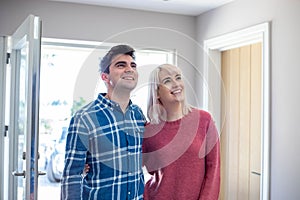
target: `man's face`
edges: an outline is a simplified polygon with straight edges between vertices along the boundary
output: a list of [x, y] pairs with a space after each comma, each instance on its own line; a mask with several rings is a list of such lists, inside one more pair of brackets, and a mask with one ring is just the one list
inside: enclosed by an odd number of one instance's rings
[[109, 88], [113, 90], [120, 90], [124, 92], [129, 92], [133, 90], [136, 87], [138, 79], [137, 67], [135, 62], [133, 58], [129, 55], [119, 54], [121, 55], [116, 55], [112, 60], [111, 64], [109, 67], [109, 74], [107, 74], [107, 80], [105, 80]]

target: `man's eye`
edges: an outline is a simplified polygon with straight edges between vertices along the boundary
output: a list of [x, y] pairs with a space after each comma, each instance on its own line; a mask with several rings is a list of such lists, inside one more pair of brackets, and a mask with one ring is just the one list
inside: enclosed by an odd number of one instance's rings
[[118, 68], [124, 68], [125, 66], [125, 64], [120, 63], [116, 65]]
[[136, 68], [138, 66], [136, 64], [132, 64], [131, 66], [132, 68]]

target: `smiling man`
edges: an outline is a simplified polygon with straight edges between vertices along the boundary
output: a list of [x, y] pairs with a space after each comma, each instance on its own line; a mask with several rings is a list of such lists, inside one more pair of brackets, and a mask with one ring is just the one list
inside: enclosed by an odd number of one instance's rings
[[[61, 186], [61, 199], [143, 199], [144, 183], [144, 179], [142, 169], [142, 155], [141, 151], [144, 128], [146, 120], [140, 108], [132, 103], [130, 99], [130, 92], [137, 86], [138, 76], [135, 60], [134, 49], [127, 45], [119, 45], [111, 48], [108, 53], [104, 56], [100, 64], [100, 74], [107, 87], [107, 93], [103, 94], [99, 94], [97, 99], [85, 106], [72, 117], [68, 131], [66, 146], [65, 165]], [[84, 174], [83, 170], [86, 163], [89, 167], [89, 172]]]

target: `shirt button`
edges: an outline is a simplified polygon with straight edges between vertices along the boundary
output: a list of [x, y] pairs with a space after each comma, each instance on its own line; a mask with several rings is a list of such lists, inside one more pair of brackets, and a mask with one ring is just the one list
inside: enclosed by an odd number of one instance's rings
[[128, 195], [130, 195], [130, 192], [128, 192]]

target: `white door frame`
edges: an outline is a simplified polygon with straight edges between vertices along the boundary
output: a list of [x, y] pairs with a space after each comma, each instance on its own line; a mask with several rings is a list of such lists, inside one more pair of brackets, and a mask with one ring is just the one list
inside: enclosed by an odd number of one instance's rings
[[[7, 48], [7, 37], [4, 37], [0, 36], [0, 111], [1, 109], [0, 116], [0, 161], [4, 161], [4, 147], [5, 127], [5, 113], [6, 83], [6, 68]], [[4, 185], [5, 180], [4, 165], [0, 165], [0, 199], [4, 199]]]
[[261, 114], [262, 118], [261, 137], [262, 144], [261, 159], [260, 196], [261, 200], [269, 200], [270, 182], [270, 105], [270, 64], [270, 22], [264, 23], [247, 28], [210, 39], [204, 41], [204, 49], [205, 53], [204, 58], [204, 80], [206, 80], [207, 86], [203, 85], [203, 104], [204, 108], [212, 112], [215, 117], [219, 130], [222, 130], [221, 119], [221, 111], [220, 107], [221, 103], [221, 92], [223, 87], [221, 76], [221, 51], [230, 49], [258, 42], [262, 42], [262, 84], [262, 112]]

